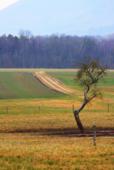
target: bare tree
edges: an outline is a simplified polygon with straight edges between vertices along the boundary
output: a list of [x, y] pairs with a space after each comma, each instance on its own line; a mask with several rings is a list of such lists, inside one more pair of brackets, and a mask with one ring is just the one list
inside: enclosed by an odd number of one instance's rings
[[100, 64], [100, 63], [94, 60], [91, 60], [91, 61], [85, 64], [82, 64], [81, 67], [78, 72], [76, 77], [76, 81], [77, 79], [81, 85], [82, 85], [84, 93], [83, 94], [83, 100], [82, 104], [79, 109], [73, 111], [74, 113], [75, 120], [77, 124], [79, 130], [83, 133], [84, 131], [84, 127], [80, 119], [80, 115], [79, 115], [80, 113], [89, 102], [95, 98], [102, 95], [100, 91], [97, 86], [99, 81], [104, 77], [105, 73], [105, 68], [101, 65]]

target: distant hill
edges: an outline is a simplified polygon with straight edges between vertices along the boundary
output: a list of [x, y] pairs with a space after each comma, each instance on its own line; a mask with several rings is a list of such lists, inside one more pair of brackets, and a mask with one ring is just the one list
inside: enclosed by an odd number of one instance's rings
[[83, 37], [73, 36], [62, 35], [60, 36], [55, 35], [49, 36], [38, 36], [34, 37], [30, 36], [22, 35], [19, 37], [11, 35], [5, 36], [7, 35], [4, 35], [0, 37], [0, 68], [70, 68], [79, 67], [80, 63], [84, 62], [84, 61], [88, 60], [89, 57], [92, 57], [98, 60], [104, 65], [108, 68], [114, 68], [114, 35], [105, 37], [91, 37], [87, 36]]

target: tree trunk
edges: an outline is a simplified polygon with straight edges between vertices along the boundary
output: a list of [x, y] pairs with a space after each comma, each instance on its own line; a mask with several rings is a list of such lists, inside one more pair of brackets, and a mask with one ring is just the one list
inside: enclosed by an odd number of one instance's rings
[[79, 116], [79, 114], [84, 108], [89, 101], [90, 100], [84, 99], [84, 101], [78, 110], [74, 110], [74, 109], [73, 107], [73, 111], [76, 123], [77, 123], [78, 128], [82, 134], [83, 132], [84, 134], [84, 128]]
[[78, 128], [79, 129], [81, 133], [84, 133], [84, 128], [79, 116], [79, 111], [77, 110], [75, 110], [74, 113], [75, 120], [77, 124]]

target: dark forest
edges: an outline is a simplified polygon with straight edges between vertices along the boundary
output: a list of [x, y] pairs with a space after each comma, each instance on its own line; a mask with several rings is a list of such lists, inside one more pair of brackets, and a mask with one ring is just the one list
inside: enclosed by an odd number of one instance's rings
[[73, 36], [62, 35], [60, 36], [56, 35], [46, 36], [27, 36], [23, 35], [19, 36], [7, 35], [2, 35], [0, 38], [0, 68], [77, 68], [83, 62], [87, 60], [87, 58], [91, 57], [96, 59], [108, 68], [114, 68], [114, 38], [92, 37], [87, 36], [83, 37]]

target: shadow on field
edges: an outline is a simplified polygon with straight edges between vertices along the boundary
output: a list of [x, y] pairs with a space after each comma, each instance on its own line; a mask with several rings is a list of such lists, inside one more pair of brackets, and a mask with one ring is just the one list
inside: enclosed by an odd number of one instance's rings
[[[10, 131], [10, 130], [6, 132], [2, 132], [5, 133], [31, 133], [29, 134], [34, 135], [41, 136], [39, 135], [50, 136], [54, 136], [69, 137], [89, 137], [93, 136], [93, 132], [94, 134], [93, 130], [89, 129], [86, 129], [84, 133], [83, 134], [81, 133], [80, 132], [78, 129], [74, 128], [54, 128], [38, 129], [34, 128], [36, 129], [15, 129]], [[97, 127], [96, 134], [98, 136], [114, 136], [114, 128], [103, 128], [99, 127], [98, 129]]]

